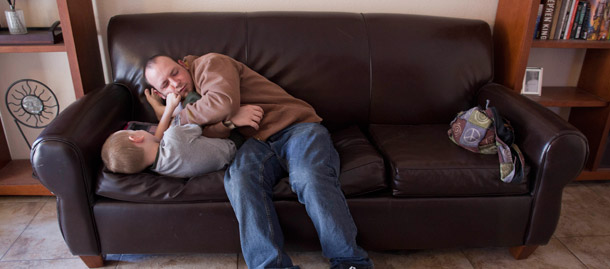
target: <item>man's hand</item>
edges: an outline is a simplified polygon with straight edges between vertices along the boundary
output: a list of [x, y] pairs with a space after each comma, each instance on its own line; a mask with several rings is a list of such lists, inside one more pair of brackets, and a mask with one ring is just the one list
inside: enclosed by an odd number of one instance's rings
[[248, 126], [252, 127], [258, 131], [260, 122], [262, 120], [264, 113], [263, 109], [259, 106], [253, 105], [245, 105], [240, 107], [236, 115], [232, 116], [230, 120], [238, 127]]

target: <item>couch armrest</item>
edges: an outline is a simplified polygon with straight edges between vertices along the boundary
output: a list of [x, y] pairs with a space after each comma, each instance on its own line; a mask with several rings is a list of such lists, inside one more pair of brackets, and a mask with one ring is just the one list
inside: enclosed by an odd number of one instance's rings
[[111, 84], [86, 95], [63, 110], [51, 124], [45, 128], [33, 145], [30, 156], [34, 172], [45, 186], [57, 196], [58, 217], [61, 231], [67, 244], [74, 255], [99, 255], [100, 251], [92, 208], [94, 201], [94, 191], [96, 174], [101, 164], [101, 148], [106, 138], [113, 132], [121, 128], [130, 118], [132, 114], [132, 98], [130, 92], [126, 87], [116, 84]]
[[510, 121], [515, 130], [516, 142], [523, 153], [526, 160], [532, 168], [529, 178], [532, 198], [532, 211], [527, 233], [525, 238], [524, 245], [539, 245], [548, 243], [557, 226], [561, 208], [561, 199], [564, 186], [579, 175], [584, 165], [589, 152], [587, 139], [580, 131], [551, 111], [525, 97], [518, 94], [501, 85], [495, 84], [488, 84], [482, 88], [478, 94], [477, 100], [480, 105], [484, 105], [486, 100], [490, 100], [490, 106], [495, 106], [500, 114]]

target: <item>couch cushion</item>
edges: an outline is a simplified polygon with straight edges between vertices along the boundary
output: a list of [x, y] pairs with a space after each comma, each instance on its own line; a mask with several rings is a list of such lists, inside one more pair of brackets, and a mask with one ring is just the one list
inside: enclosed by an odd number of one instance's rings
[[[152, 203], [172, 203], [210, 201], [228, 201], [224, 188], [224, 170], [186, 179], [161, 176], [148, 171], [133, 175], [112, 173], [105, 169], [101, 169], [97, 183], [96, 193], [101, 196], [124, 201]], [[381, 156], [366, 138], [359, 128], [356, 126], [332, 133], [333, 141], [340, 156], [341, 164], [340, 182], [346, 196], [353, 196], [368, 193], [387, 188], [384, 172], [384, 164]], [[296, 199], [296, 195], [292, 192], [287, 178], [283, 178], [274, 188], [274, 199]]]
[[[480, 154], [471, 152], [456, 145], [448, 139], [447, 132], [449, 125], [417, 125], [413, 126], [397, 125], [371, 125], [370, 130], [374, 140], [391, 167], [391, 185], [394, 196], [479, 196], [492, 195], [523, 194], [528, 192], [527, 181], [517, 184], [504, 183], [500, 179], [498, 156], [494, 154], [490, 155]], [[525, 170], [525, 178], [527, 179], [530, 167], [526, 163]]]

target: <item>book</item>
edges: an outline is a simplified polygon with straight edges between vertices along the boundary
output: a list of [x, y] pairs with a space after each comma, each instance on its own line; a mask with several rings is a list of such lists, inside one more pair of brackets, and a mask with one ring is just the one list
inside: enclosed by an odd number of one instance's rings
[[585, 12], [585, 16], [583, 20], [583, 24], [580, 38], [584, 40], [588, 39], [587, 38], [588, 32], [587, 30], [589, 26], [589, 20], [591, 13], [591, 8], [590, 10], [591, 5], [587, 2], [586, 10]]
[[602, 23], [599, 32], [598, 36], [598, 40], [607, 40], [608, 38], [609, 29], [610, 25], [610, 1], [605, 0], [601, 6], [603, 9]]
[[540, 24], [542, 13], [544, 6], [545, 5], [541, 3], [539, 5], [535, 27], [534, 29], [535, 29], [533, 38], [535, 39], [539, 39], [540, 33]]
[[587, 40], [598, 40], [599, 34], [603, 21], [604, 11], [604, 7], [607, 1], [605, 0], [589, 0], [590, 8], [590, 15], [588, 23], [587, 34]]
[[572, 4], [569, 15], [568, 20], [566, 24], [565, 34], [563, 39], [569, 39], [571, 35], [571, 32], [575, 16], [577, 11], [577, 7], [579, 2], [578, 0], [574, 0]]
[[566, 29], [566, 25], [568, 21], [569, 15], [569, 13], [571, 9], [572, 3], [573, 5], [574, 0], [567, 0], [566, 3], [566, 5], [563, 12], [561, 16], [561, 25], [558, 30], [560, 32], [559, 33], [556, 38], [559, 39], [564, 39]]
[[553, 21], [551, 26], [549, 39], [556, 39], [556, 35], [557, 31], [556, 30], [558, 23], [559, 18], [561, 13], [561, 9], [563, 6], [563, 0], [556, 0], [555, 9], [554, 14], [553, 12], [553, 17], [552, 21]]
[[570, 39], [576, 39], [576, 35], [578, 27], [578, 21], [580, 17], [580, 15], [584, 12], [583, 10], [584, 2], [583, 0], [579, 0], [578, 3], [578, 5], [575, 13], [574, 20], [572, 24], [572, 28], [570, 32]]
[[541, 19], [540, 32], [540, 39], [543, 40], [549, 39], [550, 31], [552, 23], [553, 15], [553, 14], [555, 10], [556, 0], [547, 0], [545, 4], [544, 5], [543, 11]]
[[577, 27], [574, 40], [575, 39], [581, 39], [582, 28], [583, 26], [585, 15], [587, 11], [587, 8], [588, 4], [585, 0], [581, 0], [582, 5], [581, 10], [581, 11], [578, 15], [578, 20]]
[[555, 39], [561, 39], [562, 30], [564, 29], [566, 15], [567, 9], [566, 7], [570, 6], [570, 2], [572, 2], [572, 0], [563, 0], [563, 3], [561, 3], [561, 10], [559, 11], [559, 15], [557, 23], [557, 25], [555, 28]]

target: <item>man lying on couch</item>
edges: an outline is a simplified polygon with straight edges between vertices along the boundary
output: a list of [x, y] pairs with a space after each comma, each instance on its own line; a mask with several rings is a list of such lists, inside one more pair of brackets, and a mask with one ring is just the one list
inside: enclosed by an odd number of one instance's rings
[[[245, 126], [240, 128], [239, 132], [249, 138], [238, 151], [233, 162], [225, 174], [225, 189], [238, 220], [243, 255], [249, 268], [292, 268], [292, 262], [283, 249], [284, 240], [272, 199], [273, 186], [288, 172], [291, 187], [305, 207], [316, 228], [321, 243], [323, 254], [330, 259], [333, 268], [372, 268], [373, 264], [368, 258], [366, 252], [355, 243], [357, 231], [339, 184], [339, 156], [334, 148], [328, 131], [320, 123], [321, 119], [309, 104], [290, 95], [280, 87], [241, 63], [225, 55], [210, 53], [200, 57], [188, 56], [177, 62], [166, 56], [154, 56], [145, 64], [145, 78], [162, 97], [170, 93], [174, 93], [186, 98], [193, 90], [202, 95], [200, 99], [184, 108], [180, 113], [180, 124], [194, 123], [200, 125], [224, 122], [217, 126], [218, 134], [227, 132], [218, 128], [236, 128], [228, 119], [245, 103], [263, 107], [264, 115], [258, 130]], [[152, 106], [156, 111], [162, 104], [158, 102]]]

